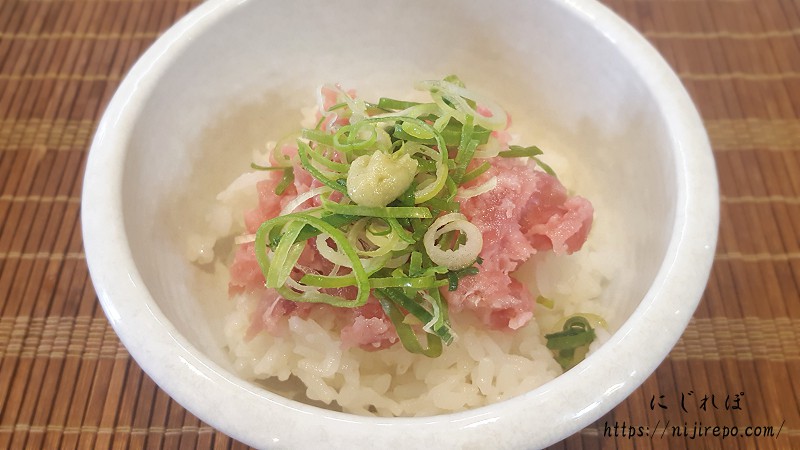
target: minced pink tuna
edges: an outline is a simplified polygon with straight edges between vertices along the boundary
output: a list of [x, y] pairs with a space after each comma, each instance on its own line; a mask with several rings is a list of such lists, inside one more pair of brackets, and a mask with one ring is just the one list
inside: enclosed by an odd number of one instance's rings
[[[592, 225], [593, 209], [588, 200], [578, 196], [569, 196], [564, 187], [556, 178], [539, 170], [527, 159], [497, 157], [491, 160], [492, 168], [471, 184], [478, 185], [494, 176], [498, 180], [495, 188], [480, 195], [461, 200], [461, 211], [483, 234], [482, 261], [478, 274], [461, 279], [457, 290], [451, 292], [441, 288], [452, 312], [473, 311], [489, 328], [516, 330], [532, 319], [535, 300], [527, 289], [509, 274], [536, 252], [553, 250], [556, 254], [569, 254], [581, 248]], [[343, 346], [372, 350], [385, 348], [399, 341], [394, 328], [376, 300], [371, 297], [365, 306], [357, 308], [339, 308], [324, 304], [297, 303], [281, 298], [275, 290], [265, 288], [263, 276], [255, 256], [253, 243], [246, 243], [237, 248], [230, 271], [229, 291], [233, 294], [245, 292], [259, 294], [260, 304], [253, 316], [248, 338], [265, 329], [273, 335], [283, 335], [289, 316], [306, 317], [312, 309], [320, 308], [336, 316]], [[298, 195], [316, 187], [317, 182], [298, 164], [294, 168], [295, 182], [279, 196], [274, 193], [281, 172], [273, 172], [257, 185], [259, 202], [255, 208], [245, 213], [246, 229], [253, 234], [262, 222], [276, 216], [286, 204]], [[308, 245], [298, 263], [319, 273], [328, 273], [333, 265], [318, 254], [314, 245]], [[316, 206], [316, 200], [308, 200], [298, 210]], [[283, 153], [297, 152], [285, 146]]]
[[509, 274], [538, 251], [552, 250], [557, 254], [569, 254], [580, 249], [592, 225], [593, 209], [589, 201], [579, 196], [569, 197], [563, 185], [554, 177], [534, 168], [528, 160], [515, 158], [494, 158], [491, 169], [474, 183], [478, 184], [493, 176], [498, 180], [496, 186], [490, 191], [461, 202], [461, 211], [483, 234], [483, 248], [480, 255], [483, 260], [478, 274], [462, 279], [457, 290], [444, 292], [450, 306], [455, 311], [472, 309], [486, 325], [496, 329], [508, 328], [517, 329], [532, 319], [535, 302], [528, 290]]

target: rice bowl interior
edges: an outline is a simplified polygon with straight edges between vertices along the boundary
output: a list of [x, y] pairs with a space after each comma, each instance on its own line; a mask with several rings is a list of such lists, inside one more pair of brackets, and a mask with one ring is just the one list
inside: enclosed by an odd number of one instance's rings
[[[157, 382], [202, 419], [253, 445], [309, 443], [333, 436], [332, 445], [346, 447], [345, 435], [359, 436], [358, 426], [394, 423], [398, 427], [380, 437], [388, 442], [410, 429], [421, 430], [419, 422], [361, 419], [288, 401], [256, 385], [240, 380], [227, 349], [223, 322], [231, 305], [219, 273], [190, 263], [186, 257], [186, 235], [202, 231], [213, 197], [250, 164], [251, 150], [297, 126], [312, 89], [331, 80], [357, 88], [361, 97], [404, 96], [413, 80], [438, 78], [456, 71], [470, 86], [492, 97], [509, 111], [523, 140], [542, 147], [570, 190], [586, 195], [595, 205], [596, 226], [588, 241], [593, 251], [546, 263], [550, 270], [518, 275], [555, 292], [573, 276], [590, 265], [599, 272], [602, 290], [590, 294], [614, 334], [605, 345], [624, 350], [623, 368], [611, 369], [610, 349], [601, 348], [575, 369], [538, 389], [510, 401], [428, 421], [464, 429], [505, 426], [508, 433], [466, 432], [447, 444], [490, 442], [499, 446], [542, 445], [561, 439], [617, 404], [650, 373], [673, 345], [694, 309], [705, 282], [716, 235], [716, 184], [707, 141], [691, 103], [668, 67], [640, 37], [601, 6], [591, 2], [500, 2], [487, 9], [483, 3], [391, 1], [371, 10], [358, 1], [339, 2], [334, 21], [325, 8], [278, 3], [212, 1], [201, 6], [156, 44], [125, 80], [99, 128], [88, 165], [83, 208], [87, 251], [92, 275], [108, 317], [133, 356]], [[540, 412], [556, 418], [557, 425], [531, 431], [529, 424], [509, 419], [506, 412], [518, 408], [527, 414], [567, 392], [573, 397]], [[318, 431], [301, 432], [295, 416], [281, 417], [290, 409], [325, 423]], [[260, 431], [236, 409], [243, 403], [275, 425]], [[208, 383], [225, 387], [218, 402], [196, 401], [193, 392], [208, 390]], [[400, 38], [388, 39], [380, 25], [388, 16], [404, 24]], [[651, 329], [653, 353], [636, 358], [642, 329]], [[411, 445], [444, 443], [423, 429]], [[359, 39], [341, 30], [362, 30]], [[577, 287], [578, 295], [597, 286]], [[122, 250], [108, 252], [109, 242]]]

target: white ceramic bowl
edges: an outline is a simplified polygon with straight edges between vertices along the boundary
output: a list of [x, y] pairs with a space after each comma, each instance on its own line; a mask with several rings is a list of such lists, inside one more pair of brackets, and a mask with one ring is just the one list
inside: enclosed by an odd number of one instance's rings
[[[82, 215], [86, 252], [93, 281], [110, 322], [133, 357], [161, 387], [200, 419], [253, 446], [357, 448], [369, 441], [371, 447], [481, 448], [542, 447], [567, 437], [615, 407], [657, 367], [685, 329], [704, 288], [713, 256], [718, 222], [717, 184], [711, 151], [700, 118], [675, 74], [649, 44], [628, 25], [596, 1], [558, 0], [484, 2], [393, 0], [377, 3], [357, 0], [280, 2], [210, 0], [183, 18], [149, 49], [125, 78], [101, 121], [89, 156], [84, 187]], [[295, 127], [315, 88], [325, 82], [341, 82], [368, 98], [406, 93], [415, 80], [441, 77], [453, 72], [512, 111], [515, 129], [523, 129], [541, 145], [557, 149], [573, 164], [579, 191], [605, 205], [596, 213], [616, 217], [618, 240], [614, 261], [624, 269], [611, 281], [604, 294], [617, 328], [610, 341], [573, 370], [536, 390], [507, 401], [461, 413], [421, 418], [366, 418], [325, 410], [288, 400], [236, 377], [223, 348], [213, 304], [226, 301], [224, 291], [197, 289], [204, 275], [184, 259], [179, 236], [202, 212], [203, 202], [246, 166], [252, 147]]]

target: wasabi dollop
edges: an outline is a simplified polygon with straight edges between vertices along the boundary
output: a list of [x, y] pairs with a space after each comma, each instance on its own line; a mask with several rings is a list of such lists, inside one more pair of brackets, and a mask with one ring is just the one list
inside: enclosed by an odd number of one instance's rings
[[371, 154], [359, 156], [351, 164], [347, 177], [347, 192], [349, 197], [360, 206], [384, 207], [397, 198], [410, 187], [417, 172], [418, 162], [407, 154], [403, 154], [398, 157], [393, 156], [380, 151], [376, 151]]

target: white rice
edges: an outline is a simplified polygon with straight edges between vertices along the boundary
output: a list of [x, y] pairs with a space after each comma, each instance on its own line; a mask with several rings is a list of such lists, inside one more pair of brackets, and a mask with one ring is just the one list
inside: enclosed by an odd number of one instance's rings
[[537, 387], [561, 373], [561, 369], [545, 346], [537, 322], [532, 322], [515, 333], [486, 330], [463, 314], [455, 318], [459, 339], [445, 349], [439, 358], [430, 358], [409, 353], [399, 344], [381, 351], [369, 352], [354, 347], [344, 351], [330, 315], [313, 314], [306, 320], [296, 317], [289, 318], [289, 331], [285, 337], [275, 337], [264, 331], [248, 342], [244, 338], [258, 300], [243, 294], [235, 299], [236, 308], [227, 319], [225, 334], [238, 371], [244, 378], [262, 380], [274, 378], [284, 382], [295, 376], [306, 386], [306, 392], [295, 392], [296, 396], [335, 405], [341, 410], [356, 414], [390, 416], [424, 416], [463, 410], [509, 398]]

